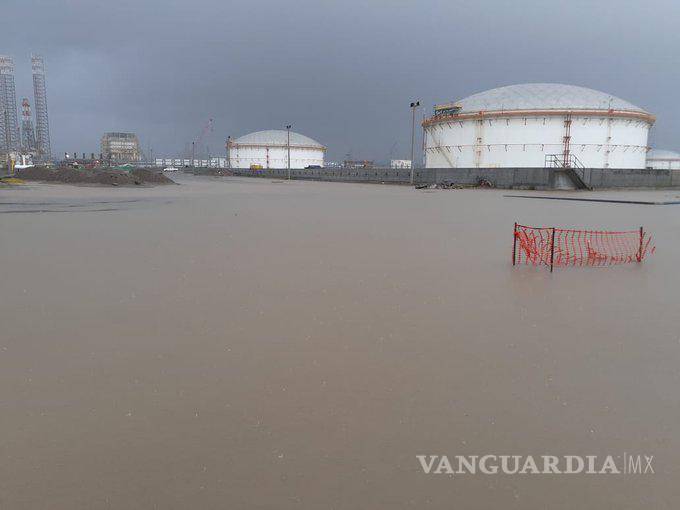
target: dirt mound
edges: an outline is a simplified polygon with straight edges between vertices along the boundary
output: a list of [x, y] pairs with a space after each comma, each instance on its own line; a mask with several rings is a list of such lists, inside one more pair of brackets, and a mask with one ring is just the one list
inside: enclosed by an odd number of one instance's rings
[[53, 169], [45, 167], [36, 166], [18, 170], [15, 175], [20, 179], [28, 180], [74, 184], [121, 185], [166, 184], [174, 184], [172, 180], [160, 172], [148, 169], [134, 169], [129, 172], [121, 170], [101, 169], [90, 170], [67, 167], [61, 167]]

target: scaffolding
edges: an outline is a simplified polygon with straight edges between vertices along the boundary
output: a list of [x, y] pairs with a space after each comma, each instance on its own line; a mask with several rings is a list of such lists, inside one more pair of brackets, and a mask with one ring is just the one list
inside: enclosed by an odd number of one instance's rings
[[36, 149], [36, 139], [30, 104], [28, 98], [22, 98], [22, 116], [21, 125], [22, 147], [23, 152], [30, 154], [35, 153]]
[[18, 126], [16, 95], [14, 75], [14, 65], [12, 57], [0, 55], [0, 152], [7, 154], [11, 152], [17, 152], [20, 148], [19, 125]]
[[31, 55], [34, 92], [34, 99], [36, 123], [36, 139], [37, 159], [41, 162], [47, 162], [51, 160], [51, 147], [49, 127], [46, 89], [44, 60], [42, 56], [38, 55]]

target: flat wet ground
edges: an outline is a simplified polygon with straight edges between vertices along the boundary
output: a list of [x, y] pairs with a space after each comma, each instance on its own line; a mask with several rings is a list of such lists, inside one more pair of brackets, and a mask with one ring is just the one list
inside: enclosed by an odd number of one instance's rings
[[[176, 176], [182, 185], [152, 188], [101, 188], [32, 184], [0, 192], [0, 509], [198, 508], [329, 509], [465, 508], [470, 509], [676, 508], [680, 495], [680, 271], [680, 206], [631, 205], [505, 198], [502, 190], [416, 190], [398, 186]], [[546, 269], [510, 266], [513, 222], [529, 225], [620, 230], [644, 226], [654, 237], [658, 252], [643, 263], [609, 268], [559, 268], [551, 275]], [[625, 453], [654, 455], [654, 475], [424, 475], [415, 455], [621, 455]], [[680, 192], [553, 193], [566, 196], [677, 200]]]

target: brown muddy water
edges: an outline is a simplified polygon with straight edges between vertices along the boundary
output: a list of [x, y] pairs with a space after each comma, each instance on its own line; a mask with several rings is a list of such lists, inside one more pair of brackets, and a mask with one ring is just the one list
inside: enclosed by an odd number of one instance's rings
[[[512, 199], [497, 190], [417, 191], [406, 187], [183, 176], [180, 186], [149, 188], [87, 188], [36, 184], [0, 191], [0, 509], [472, 509], [677, 508], [680, 501], [680, 206], [653, 206]], [[655, 237], [658, 252], [642, 264], [598, 269], [513, 268], [510, 264], [513, 221], [531, 225], [625, 229], [644, 225]], [[424, 474], [415, 455], [621, 455], [625, 453], [653, 455], [654, 475], [544, 475]], [[677, 199], [678, 192], [587, 193], [591, 196]]]

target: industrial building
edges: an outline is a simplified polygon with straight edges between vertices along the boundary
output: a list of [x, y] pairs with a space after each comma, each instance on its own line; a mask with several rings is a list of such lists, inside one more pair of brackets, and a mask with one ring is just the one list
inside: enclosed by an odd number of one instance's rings
[[141, 161], [141, 152], [139, 140], [136, 134], [132, 133], [116, 132], [105, 133], [101, 140], [101, 151], [103, 160], [109, 164], [130, 163]]
[[14, 72], [14, 63], [12, 57], [0, 55], [0, 153], [6, 154], [15, 153], [20, 150], [20, 138], [17, 111], [17, 105]]
[[651, 169], [680, 169], [680, 153], [668, 150], [662, 150], [652, 149], [647, 153], [646, 168]]
[[567, 167], [644, 169], [646, 165], [648, 133], [655, 120], [655, 116], [624, 100], [606, 93], [578, 86], [546, 83], [531, 83], [501, 87], [476, 94], [455, 102], [435, 106], [433, 115], [423, 121], [425, 161], [426, 168], [496, 168]]
[[290, 131], [282, 130], [269, 130], [251, 133], [230, 141], [227, 144], [229, 163], [230, 168], [248, 168], [281, 169], [288, 168], [289, 161], [291, 169], [303, 169], [309, 167], [323, 167], [326, 148], [322, 144], [304, 135]]
[[34, 93], [34, 99], [36, 123], [36, 153], [38, 162], [47, 162], [51, 160], [51, 146], [47, 102], [45, 67], [43, 56], [33, 54], [31, 58]]

